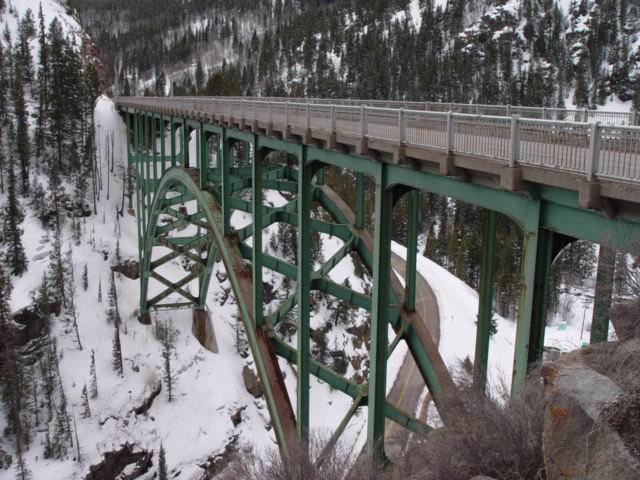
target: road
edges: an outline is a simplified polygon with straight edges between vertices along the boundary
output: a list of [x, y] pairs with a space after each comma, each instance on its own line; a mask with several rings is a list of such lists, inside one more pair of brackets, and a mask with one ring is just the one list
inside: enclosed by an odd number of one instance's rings
[[[415, 415], [420, 397], [425, 388], [425, 383], [410, 353], [407, 353], [399, 370], [394, 383], [387, 397], [388, 401], [409, 414]], [[424, 278], [418, 274], [416, 280], [416, 311], [425, 322], [434, 341], [438, 346], [440, 335], [440, 321], [437, 300], [431, 288]], [[387, 419], [385, 427], [385, 450], [388, 457], [394, 462], [401, 455], [409, 437], [410, 431]], [[404, 277], [405, 269], [405, 260], [393, 253], [392, 260], [392, 267], [400, 275]]]

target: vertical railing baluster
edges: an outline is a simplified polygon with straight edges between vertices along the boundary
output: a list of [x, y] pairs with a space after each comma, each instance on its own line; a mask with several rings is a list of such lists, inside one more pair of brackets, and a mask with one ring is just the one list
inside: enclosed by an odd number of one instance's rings
[[598, 173], [598, 169], [600, 150], [600, 135], [601, 131], [599, 122], [595, 120], [592, 124], [587, 161], [587, 169], [586, 173], [587, 181], [592, 182], [594, 177]]
[[454, 147], [454, 133], [453, 114], [451, 110], [447, 113], [446, 120], [446, 126], [447, 152], [452, 154]]
[[520, 162], [520, 135], [518, 117], [516, 114], [511, 117], [510, 141], [509, 156], [509, 167], [514, 167], [516, 163]]

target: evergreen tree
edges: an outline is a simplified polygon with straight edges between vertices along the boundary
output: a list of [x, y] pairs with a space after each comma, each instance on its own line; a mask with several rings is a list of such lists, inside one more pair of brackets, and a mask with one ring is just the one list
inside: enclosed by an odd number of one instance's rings
[[99, 277], [98, 290], [97, 299], [100, 304], [102, 301], [101, 281], [101, 280]]
[[67, 305], [65, 319], [74, 329], [76, 341], [78, 345], [79, 350], [82, 350], [82, 345], [79, 333], [78, 324], [79, 315], [75, 301], [76, 292], [74, 269], [71, 247], [69, 249], [66, 256], [64, 268], [65, 270], [65, 280], [64, 284], [65, 290], [65, 296], [67, 299]]
[[123, 374], [123, 363], [121, 346], [119, 324], [117, 321], [114, 326], [114, 333], [112, 343], [112, 365], [113, 369], [121, 375]]
[[85, 262], [83, 269], [82, 280], [83, 290], [86, 291], [87, 291], [89, 283], [88, 282], [88, 266]]
[[158, 480], [168, 480], [168, 470], [166, 460], [166, 453], [164, 448], [161, 443], [160, 448], [158, 464]]
[[90, 375], [90, 384], [91, 398], [97, 398], [98, 394], [98, 388], [96, 368], [95, 359], [95, 352], [93, 349], [91, 352]]
[[19, 226], [23, 219], [23, 214], [17, 199], [16, 184], [16, 179], [14, 169], [15, 160], [13, 155], [9, 155], [8, 170], [8, 186], [7, 190], [8, 194], [5, 208], [4, 231], [4, 241], [6, 245], [5, 259], [14, 275], [21, 275], [27, 269], [27, 261], [22, 243], [22, 230]]
[[108, 298], [107, 321], [111, 323], [112, 322], [118, 325], [120, 324], [120, 318], [118, 305], [117, 292], [115, 282], [115, 275], [112, 270]]
[[85, 383], [82, 390], [82, 407], [81, 418], [87, 418], [91, 417], [91, 413], [90, 409], [88, 393], [86, 383]]
[[159, 338], [162, 346], [163, 368], [163, 377], [167, 390], [168, 401], [173, 401], [173, 392], [175, 385], [175, 379], [171, 367], [171, 356], [172, 350], [175, 348], [174, 343], [175, 332], [167, 322], [162, 324], [157, 324]]
[[27, 113], [24, 96], [23, 68], [17, 65], [14, 67], [14, 74], [12, 90], [12, 95], [15, 121], [16, 141], [16, 150], [20, 165], [21, 183], [21, 192], [26, 195], [29, 189], [30, 144], [28, 126]]

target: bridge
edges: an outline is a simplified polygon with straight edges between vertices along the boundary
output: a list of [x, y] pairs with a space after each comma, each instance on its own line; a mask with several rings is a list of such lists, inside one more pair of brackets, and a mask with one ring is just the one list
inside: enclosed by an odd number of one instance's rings
[[[430, 427], [386, 400], [387, 359], [401, 341], [406, 343], [444, 423], [453, 422], [462, 406], [457, 398], [456, 387], [416, 305], [416, 259], [419, 191], [433, 192], [481, 207], [485, 210], [474, 373], [474, 381], [482, 389], [486, 383], [496, 251], [496, 215], [506, 215], [522, 228], [524, 241], [512, 383], [513, 395], [522, 392], [528, 368], [542, 358], [550, 266], [563, 247], [579, 238], [624, 252], [640, 234], [640, 129], [634, 114], [449, 104], [260, 98], [183, 98], [119, 97], [116, 102], [128, 129], [128, 164], [135, 177], [141, 283], [140, 320], [149, 324], [152, 309], [193, 308], [195, 319], [202, 315], [214, 262], [221, 262], [227, 272], [266, 399], [280, 451], [286, 457], [308, 440], [310, 374], [352, 398], [352, 406], [326, 446], [334, 445], [358, 406], [368, 406], [367, 444], [370, 455], [383, 462], [386, 418], [414, 432], [426, 432]], [[358, 384], [313, 359], [310, 350], [310, 291], [318, 290], [371, 312], [369, 379]], [[391, 269], [391, 233], [394, 204], [406, 194], [408, 201], [407, 253], [404, 287]], [[278, 221], [297, 226], [297, 265], [263, 252], [262, 230]], [[331, 281], [328, 273], [348, 254], [356, 254], [372, 276], [372, 295], [368, 296]], [[274, 312], [264, 314], [262, 268], [270, 269], [295, 281], [296, 290]], [[311, 231], [333, 235], [343, 242], [342, 248], [315, 270], [310, 259]], [[354, 172], [355, 201], [349, 204], [326, 183], [324, 172], [330, 166]], [[591, 341], [606, 340], [611, 286], [599, 285]], [[276, 358], [281, 357], [297, 366], [297, 397], [295, 413]], [[295, 308], [297, 321], [297, 344], [294, 349], [273, 328]], [[162, 267], [180, 257], [192, 264], [182, 279], [168, 278]], [[375, 185], [373, 225], [365, 225], [365, 177]], [[279, 208], [263, 205], [264, 190], [287, 192], [293, 199]], [[251, 213], [251, 224], [233, 230], [230, 219], [234, 210]], [[331, 219], [312, 218], [311, 204], [320, 205]], [[150, 280], [163, 289], [156, 296], [149, 296]], [[188, 151], [191, 139], [196, 143], [195, 156]], [[388, 325], [396, 334], [389, 339]]]

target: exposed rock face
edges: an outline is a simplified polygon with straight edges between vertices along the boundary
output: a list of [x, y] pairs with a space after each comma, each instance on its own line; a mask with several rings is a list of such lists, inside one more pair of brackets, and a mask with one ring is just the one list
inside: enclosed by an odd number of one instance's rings
[[604, 479], [627, 480], [640, 478], [640, 460], [634, 456], [619, 433], [611, 427], [603, 414], [623, 391], [609, 378], [596, 372], [579, 361], [579, 357], [573, 356], [573, 363], [553, 363], [545, 365], [543, 372], [546, 387], [545, 418], [543, 438], [543, 445], [548, 480], [589, 480]]
[[119, 273], [130, 279], [137, 280], [139, 277], [139, 262], [135, 260], [123, 260], [123, 261], [111, 268], [115, 271]]
[[202, 346], [206, 349], [213, 353], [218, 353], [218, 347], [212, 322], [207, 310], [199, 310], [195, 309], [193, 312], [192, 332]]
[[242, 374], [245, 385], [246, 390], [253, 396], [257, 399], [263, 395], [263, 388], [258, 379], [256, 375], [250, 367], [245, 365], [243, 368]]
[[[144, 451], [144, 450], [135, 451], [135, 446], [127, 443], [118, 450], [105, 453], [103, 461], [98, 464], [91, 466], [88, 474], [86, 475], [85, 480], [111, 480], [117, 478], [124, 480], [132, 480], [137, 478], [148, 472], [152, 462], [153, 452]], [[134, 465], [133, 468], [128, 468], [127, 473], [120, 476], [129, 465]]]

